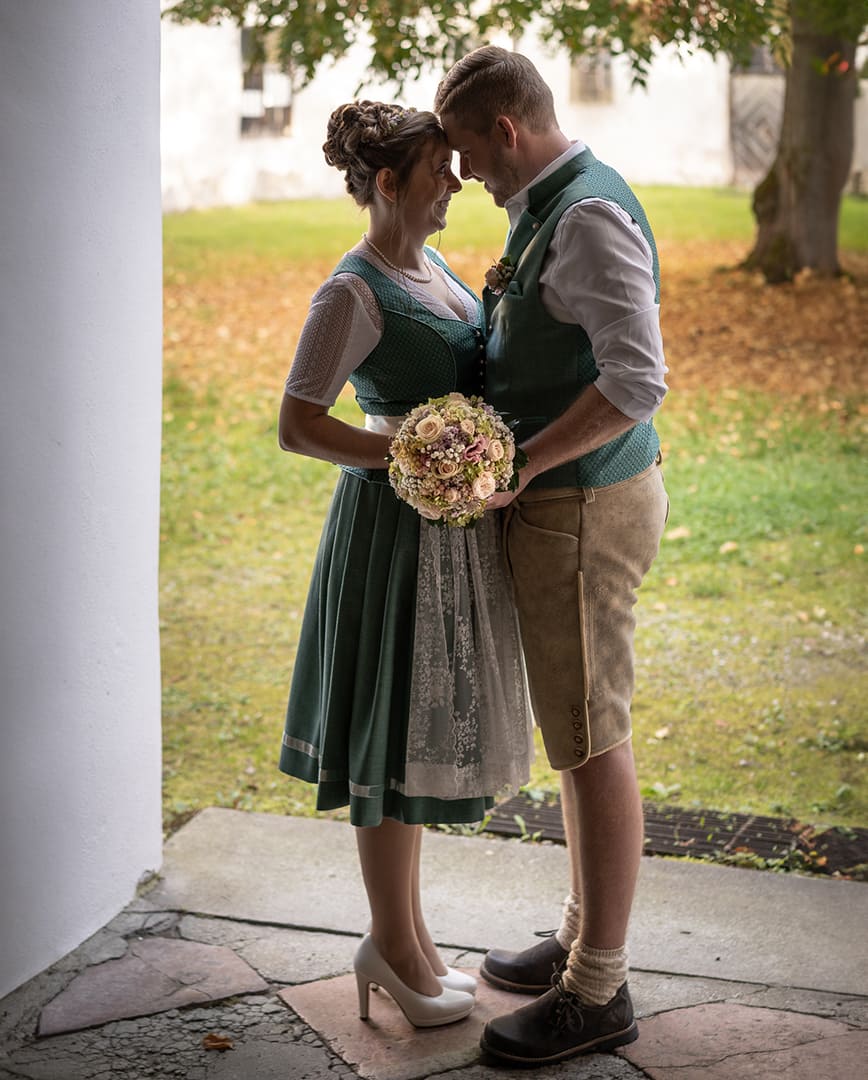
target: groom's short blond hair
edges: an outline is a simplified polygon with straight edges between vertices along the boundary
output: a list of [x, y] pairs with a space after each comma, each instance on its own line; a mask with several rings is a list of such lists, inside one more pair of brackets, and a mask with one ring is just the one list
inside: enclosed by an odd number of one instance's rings
[[448, 114], [464, 127], [478, 134], [488, 134], [499, 114], [513, 117], [535, 132], [545, 131], [557, 125], [552, 92], [531, 61], [521, 54], [493, 46], [484, 46], [468, 54], [455, 64], [441, 81], [436, 92], [434, 108], [441, 115]]

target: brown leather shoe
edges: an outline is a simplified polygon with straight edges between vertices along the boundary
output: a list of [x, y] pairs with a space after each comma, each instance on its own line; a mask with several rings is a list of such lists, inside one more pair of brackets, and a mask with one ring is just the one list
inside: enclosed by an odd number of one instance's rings
[[582, 1053], [609, 1051], [636, 1040], [638, 1033], [627, 985], [623, 984], [609, 1002], [602, 1006], [587, 1006], [575, 995], [564, 990], [559, 977], [551, 989], [536, 1001], [513, 1012], [493, 1019], [485, 1026], [481, 1040], [481, 1050], [499, 1059], [516, 1065], [531, 1066], [557, 1062]]
[[480, 966], [480, 974], [486, 981], [500, 989], [512, 992], [528, 994], [540, 994], [552, 988], [552, 980], [562, 968], [569, 954], [559, 943], [556, 936], [552, 935], [538, 944], [519, 952], [495, 949], [488, 951]]

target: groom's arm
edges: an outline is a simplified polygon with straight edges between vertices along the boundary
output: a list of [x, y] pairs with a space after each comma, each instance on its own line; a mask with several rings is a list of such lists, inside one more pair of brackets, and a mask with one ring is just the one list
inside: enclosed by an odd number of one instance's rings
[[591, 383], [558, 418], [520, 445], [528, 456], [528, 463], [519, 471], [519, 485], [515, 491], [495, 494], [487, 503], [487, 509], [497, 509], [507, 505], [539, 474], [575, 459], [596, 449], [632, 428], [638, 421], [627, 416], [613, 405]]
[[494, 509], [508, 504], [533, 478], [543, 472], [595, 450], [655, 413], [666, 392], [664, 359], [651, 249], [635, 222], [617, 205], [596, 199], [576, 204], [565, 212], [554, 235], [540, 278], [540, 296], [548, 314], [561, 322], [581, 326], [588, 334], [600, 374], [597, 381], [584, 389], [556, 420], [521, 445], [530, 459], [520, 473], [518, 490], [493, 497], [488, 506]]

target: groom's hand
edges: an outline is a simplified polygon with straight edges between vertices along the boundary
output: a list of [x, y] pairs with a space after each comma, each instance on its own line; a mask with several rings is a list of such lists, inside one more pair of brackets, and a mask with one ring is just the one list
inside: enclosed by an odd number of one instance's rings
[[486, 512], [501, 509], [507, 506], [513, 502], [519, 491], [515, 490], [516, 491], [497, 492], [488, 499], [485, 506]]
[[510, 505], [536, 475], [529, 462], [525, 461], [518, 473], [519, 481], [514, 489], [503, 492], [497, 492], [490, 497], [486, 505], [486, 510], [498, 510]]

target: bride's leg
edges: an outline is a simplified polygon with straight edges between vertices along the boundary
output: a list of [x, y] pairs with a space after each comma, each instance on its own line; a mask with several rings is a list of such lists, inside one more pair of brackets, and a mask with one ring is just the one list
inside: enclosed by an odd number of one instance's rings
[[420, 874], [422, 835], [423, 831], [420, 827], [416, 837], [413, 861], [412, 884], [412, 899], [414, 923], [417, 939], [435, 975], [445, 975], [447, 970], [445, 965], [440, 958], [434, 942], [431, 938], [425, 922], [421, 901]]
[[371, 936], [382, 957], [405, 984], [419, 993], [436, 996], [442, 989], [418, 939], [414, 914], [414, 866], [422, 826], [410, 826], [385, 817], [379, 826], [356, 828], [356, 836], [363, 878], [369, 901], [372, 919]]

